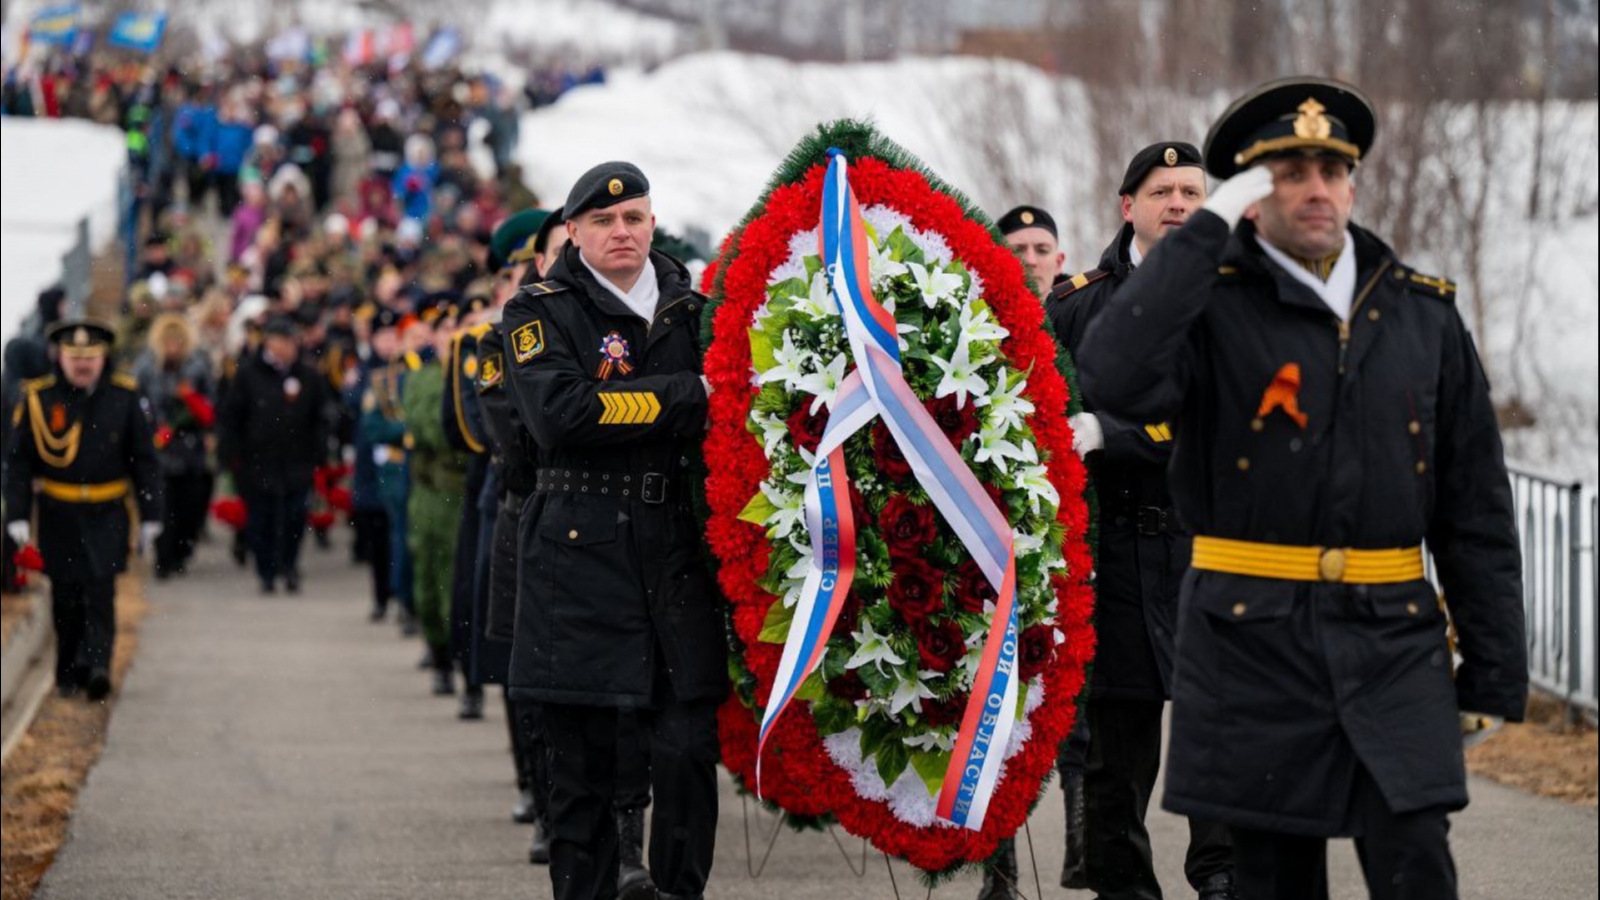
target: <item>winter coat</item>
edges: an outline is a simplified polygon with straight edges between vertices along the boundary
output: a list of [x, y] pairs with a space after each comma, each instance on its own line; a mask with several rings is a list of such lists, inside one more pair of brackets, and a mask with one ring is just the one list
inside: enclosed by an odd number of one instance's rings
[[262, 354], [254, 354], [243, 360], [230, 384], [219, 420], [219, 458], [234, 470], [236, 484], [243, 495], [258, 492], [295, 494], [311, 490], [316, 467], [325, 462], [330, 388], [322, 375], [301, 360], [282, 370], [270, 364]]

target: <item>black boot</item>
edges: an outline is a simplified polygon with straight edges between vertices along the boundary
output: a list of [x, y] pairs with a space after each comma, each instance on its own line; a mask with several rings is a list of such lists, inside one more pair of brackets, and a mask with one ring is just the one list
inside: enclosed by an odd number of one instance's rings
[[977, 900], [1016, 900], [1017, 895], [1015, 889], [1019, 875], [1014, 840], [1009, 839], [1001, 842], [996, 852], [985, 867], [984, 879]]
[[550, 850], [551, 842], [548, 825], [540, 818], [534, 822], [535, 826], [528, 856], [530, 864], [537, 865], [548, 865], [550, 861]]
[[108, 695], [111, 691], [112, 684], [108, 669], [104, 667], [94, 667], [90, 672], [86, 681], [86, 696], [91, 701], [99, 701]]
[[484, 692], [482, 686], [466, 685], [462, 694], [458, 712], [458, 719], [465, 721], [480, 720], [484, 718]]
[[1088, 890], [1086, 840], [1087, 829], [1085, 803], [1083, 789], [1083, 772], [1072, 771], [1064, 776], [1062, 784], [1066, 818], [1065, 856], [1060, 884], [1065, 889]]
[[1199, 887], [1198, 900], [1239, 900], [1239, 895], [1235, 892], [1233, 876], [1230, 870], [1212, 875], [1204, 880]]
[[420, 631], [415, 613], [402, 607], [397, 614], [397, 622], [399, 626], [400, 633], [403, 638], [415, 637]]
[[455, 694], [455, 687], [451, 662], [448, 647], [440, 646], [431, 646], [429, 650], [430, 660], [433, 671], [432, 686], [432, 693], [436, 696], [447, 696]]
[[657, 894], [649, 872], [643, 865], [644, 809], [625, 809], [616, 812], [618, 839], [618, 900], [656, 900]]

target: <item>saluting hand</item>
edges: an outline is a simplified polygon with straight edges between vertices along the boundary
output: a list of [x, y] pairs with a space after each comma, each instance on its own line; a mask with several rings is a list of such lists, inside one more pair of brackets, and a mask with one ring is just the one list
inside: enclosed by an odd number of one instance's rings
[[19, 520], [6, 524], [6, 532], [13, 542], [20, 547], [28, 545], [31, 537], [31, 524], [25, 520]]
[[1231, 229], [1235, 227], [1249, 207], [1272, 194], [1274, 189], [1274, 177], [1271, 169], [1266, 166], [1255, 166], [1236, 175], [1221, 184], [1209, 197], [1202, 208], [1210, 211], [1222, 218]]

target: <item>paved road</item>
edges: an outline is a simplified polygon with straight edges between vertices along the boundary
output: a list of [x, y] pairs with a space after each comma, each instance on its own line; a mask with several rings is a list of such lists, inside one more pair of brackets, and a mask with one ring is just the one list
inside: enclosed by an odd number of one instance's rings
[[[273, 898], [530, 900], [550, 897], [547, 873], [524, 862], [528, 829], [508, 821], [514, 792], [504, 722], [496, 702], [482, 723], [456, 721], [453, 702], [428, 696], [426, 676], [414, 668], [421, 647], [365, 620], [365, 584], [340, 551], [309, 554], [305, 596], [264, 598], [213, 547], [187, 579], [152, 586], [153, 614], [144, 628], [140, 655], [116, 707], [104, 754], [82, 794], [69, 841], [41, 889], [42, 900], [246, 900]], [[1597, 888], [1596, 812], [1531, 798], [1482, 782], [1474, 784], [1475, 804], [1455, 821], [1455, 845], [1466, 900], [1594, 898]], [[708, 897], [842, 900], [895, 898], [882, 856], [867, 858], [865, 878], [855, 878], [829, 835], [781, 833], [761, 880], [749, 877], [741, 801], [724, 781], [717, 866]], [[1054, 888], [1063, 831], [1059, 794], [1052, 791], [1031, 825], [1046, 897], [1085, 900], [1089, 895]], [[1179, 820], [1159, 812], [1151, 823], [1169, 897], [1185, 897], [1180, 861], [1186, 830]], [[1366, 896], [1348, 843], [1332, 852], [1338, 899]], [[758, 859], [773, 819], [752, 810], [750, 826]], [[971, 898], [977, 881], [969, 878], [935, 892], [939, 898]], [[903, 865], [895, 866], [900, 897], [924, 897]], [[859, 867], [861, 842], [841, 836]]]

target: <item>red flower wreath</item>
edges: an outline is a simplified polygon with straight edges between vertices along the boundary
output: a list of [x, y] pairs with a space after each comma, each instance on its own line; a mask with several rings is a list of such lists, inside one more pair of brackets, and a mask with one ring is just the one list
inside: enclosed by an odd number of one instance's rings
[[[1068, 385], [1056, 365], [1057, 346], [1043, 328], [1043, 311], [1014, 256], [952, 196], [933, 187], [921, 173], [868, 156], [852, 157], [851, 180], [861, 205], [884, 204], [906, 215], [917, 229], [942, 234], [954, 255], [983, 280], [987, 304], [1010, 334], [1001, 347], [1014, 368], [1029, 372], [1025, 395], [1037, 409], [1027, 420], [1061, 499], [1057, 518], [1065, 530], [1066, 571], [1053, 580], [1058, 602], [1054, 627], [1067, 637], [1043, 674], [1044, 703], [1031, 714], [1032, 737], [1008, 763], [981, 832], [941, 826], [918, 828], [897, 819], [883, 802], [864, 800], [825, 750], [815, 723], [804, 707], [789, 711], [776, 723], [763, 758], [763, 798], [800, 817], [834, 815], [847, 831], [866, 838], [882, 851], [933, 873], [986, 859], [1022, 826], [1055, 762], [1057, 746], [1071, 728], [1095, 640], [1089, 622], [1092, 606], [1085, 469], [1073, 451], [1067, 418]], [[737, 518], [769, 470], [760, 444], [746, 428], [753, 398], [751, 349], [747, 334], [756, 310], [766, 300], [768, 275], [789, 257], [791, 236], [817, 227], [825, 168], [820, 158], [799, 180], [774, 188], [754, 216], [730, 239], [716, 265], [715, 309], [704, 369], [713, 386], [705, 458], [718, 460], [706, 481], [707, 541], [719, 563], [718, 580], [730, 603], [742, 663], [754, 677], [754, 702], [767, 703], [782, 647], [757, 640], [775, 597], [757, 585], [769, 566], [769, 544], [763, 528]], [[724, 763], [747, 788], [753, 790], [759, 709], [749, 709], [736, 693], [718, 712]], [[965, 697], [947, 701], [929, 714], [958, 721]], [[1038, 658], [1050, 629], [1040, 629], [1028, 649]], [[833, 687], [842, 695], [853, 689], [846, 677]], [[945, 638], [928, 634], [930, 647]]]

